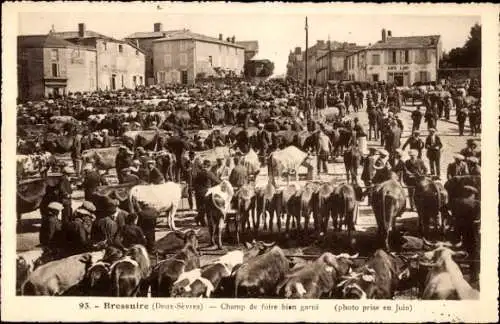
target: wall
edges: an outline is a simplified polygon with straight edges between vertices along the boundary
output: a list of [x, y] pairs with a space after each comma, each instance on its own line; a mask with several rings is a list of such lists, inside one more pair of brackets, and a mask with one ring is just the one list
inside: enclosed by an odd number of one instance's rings
[[37, 99], [44, 96], [44, 53], [43, 48], [20, 48], [18, 55], [18, 97], [22, 100]]
[[[145, 73], [146, 85], [150, 85], [154, 84], [154, 76], [155, 78], [153, 63], [153, 40], [158, 39], [156, 38], [146, 38], [144, 39], [140, 39], [138, 40], [139, 44], [139, 47], [144, 50], [145, 54]], [[131, 40], [134, 41], [136, 40]]]
[[[138, 86], [142, 77], [142, 84], [145, 84], [145, 54], [128, 44], [119, 42], [115, 42], [110, 40], [99, 39], [96, 41], [98, 70], [99, 78], [98, 87], [102, 90], [111, 90], [111, 79], [112, 75], [116, 75], [116, 89], [129, 88], [135, 88], [133, 78], [135, 75]], [[119, 52], [119, 45], [122, 45], [123, 51]]]
[[81, 49], [67, 49], [63, 52], [67, 53], [64, 57], [65, 61], [67, 76], [67, 85], [66, 92], [78, 92], [93, 91], [97, 90], [96, 61], [96, 51]]
[[[153, 64], [156, 84], [175, 83], [181, 83], [181, 71], [187, 71], [188, 83], [193, 83], [195, 79], [195, 71], [194, 60], [195, 42], [191, 40], [175, 40], [171, 41], [154, 42], [153, 49]], [[185, 62], [181, 62], [181, 55], [185, 55]], [[166, 58], [168, 55], [169, 59]]]
[[210, 67], [209, 56], [212, 56], [212, 69], [216, 67], [232, 70], [239, 75], [243, 70], [245, 59], [245, 53], [244, 49], [220, 44], [196, 41], [196, 47], [195, 51], [196, 59], [196, 73], [211, 71]]

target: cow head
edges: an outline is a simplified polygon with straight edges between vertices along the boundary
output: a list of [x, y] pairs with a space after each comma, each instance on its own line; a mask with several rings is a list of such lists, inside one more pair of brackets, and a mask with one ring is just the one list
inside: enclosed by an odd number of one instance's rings
[[244, 251], [244, 259], [248, 260], [249, 259], [262, 254], [266, 252], [276, 245], [276, 242], [267, 243], [262, 241], [256, 241], [255, 239], [251, 242], [245, 242], [245, 246], [247, 249], [247, 251]]
[[342, 281], [336, 286], [341, 288], [341, 294], [343, 298], [350, 299], [366, 299], [373, 294], [376, 289], [375, 282], [375, 278], [376, 272], [371, 268], [367, 267], [363, 267], [360, 271], [348, 273], [350, 274], [342, 277]]
[[201, 229], [194, 230], [192, 229], [188, 229], [184, 231], [175, 231], [174, 233], [175, 235], [183, 240], [185, 246], [189, 245], [192, 246], [195, 251], [199, 252], [199, 243], [197, 237], [197, 236], [201, 230]]
[[420, 262], [420, 266], [435, 267], [439, 267], [443, 266], [443, 265], [446, 260], [450, 260], [454, 257], [459, 257], [466, 258], [468, 255], [468, 253], [464, 251], [454, 251], [450, 248], [453, 247], [455, 248], [461, 245], [447, 246], [440, 244], [442, 245], [437, 245], [435, 249], [430, 251], [425, 252], [421, 255]]

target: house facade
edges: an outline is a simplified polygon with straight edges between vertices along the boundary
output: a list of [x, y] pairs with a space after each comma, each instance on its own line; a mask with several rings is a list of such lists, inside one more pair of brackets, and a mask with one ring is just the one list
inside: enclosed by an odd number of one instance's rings
[[219, 76], [223, 73], [233, 73], [237, 75], [242, 75], [245, 59], [244, 53], [246, 48], [235, 43], [234, 38], [223, 40], [220, 34], [218, 39], [187, 31], [185, 32], [153, 41], [153, 63], [155, 75], [155, 84], [179, 83], [184, 84], [193, 84], [198, 78], [202, 78], [210, 76]]
[[410, 86], [416, 82], [424, 82], [437, 81], [439, 62], [442, 56], [442, 45], [440, 35], [420, 36], [392, 37], [391, 30], [386, 33], [385, 28], [382, 32], [382, 40], [374, 44], [349, 55], [347, 58], [348, 79], [355, 81], [366, 81], [370, 82], [383, 81], [396, 84], [398, 86]]
[[364, 47], [349, 43], [351, 44], [344, 43], [344, 44], [334, 49], [330, 49], [325, 53], [317, 58], [316, 69], [316, 85], [325, 85], [328, 80], [335, 80], [339, 81], [348, 79], [347, 61], [346, 59], [349, 55], [358, 51]]
[[85, 46], [79, 46], [54, 36], [50, 33], [46, 35], [40, 35], [18, 36], [18, 97], [22, 100], [40, 99], [45, 97], [65, 95], [76, 92], [88, 92], [97, 90], [97, 49]]

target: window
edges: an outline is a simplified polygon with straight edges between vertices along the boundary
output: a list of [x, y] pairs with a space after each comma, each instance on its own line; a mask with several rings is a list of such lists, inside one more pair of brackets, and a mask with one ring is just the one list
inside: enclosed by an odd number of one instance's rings
[[420, 64], [424, 64], [427, 63], [427, 52], [424, 48], [423, 50], [419, 50], [419, 62]]
[[58, 64], [56, 63], [52, 63], [52, 76], [54, 77], [58, 77]]
[[372, 63], [370, 64], [375, 65], [380, 65], [380, 55], [378, 54], [373, 54], [372, 57]]
[[118, 46], [118, 48], [120, 53], [123, 53], [123, 47], [120, 43]]
[[134, 80], [132, 80], [135, 87], [136, 85], [137, 87], [137, 77], [135, 76], [134, 75], [132, 79]]
[[124, 85], [124, 76], [122, 73], [121, 78], [121, 86], [123, 89]]
[[379, 80], [379, 75], [377, 74], [372, 74], [372, 81], [374, 82], [378, 82]]
[[181, 55], [180, 53], [180, 65], [182, 66], [186, 66], [187, 64], [187, 55], [186, 53], [182, 53]]
[[393, 64], [396, 64], [397, 62], [397, 56], [396, 51], [391, 51], [391, 62], [389, 63]]
[[164, 83], [165, 81], [165, 72], [161, 71], [162, 72], [158, 72], [158, 79], [159, 83]]
[[165, 42], [164, 45], [166, 51], [170, 50], [169, 44], [170, 45], [168, 42]]
[[404, 62], [405, 64], [409, 64], [410, 62], [409, 50], [405, 50], [404, 53]]
[[419, 77], [420, 82], [428, 82], [427, 77], [427, 71], [420, 71], [419, 73], [420, 75], [420, 79]]
[[139, 84], [142, 85], [143, 85], [143, 78], [141, 75], [139, 78]]
[[105, 42], [103, 42], [103, 46], [105, 51], [107, 51], [107, 43]]
[[168, 54], [164, 56], [164, 66], [167, 67], [171, 67], [172, 62], [171, 61], [171, 56], [172, 55]]
[[213, 63], [212, 56], [209, 56], [208, 59], [210, 66], [213, 66]]
[[52, 49], [51, 52], [51, 61], [58, 61], [58, 50], [56, 49]]
[[186, 50], [186, 43], [187, 42], [183, 41], [178, 42], [180, 43], [180, 50], [182, 51]]

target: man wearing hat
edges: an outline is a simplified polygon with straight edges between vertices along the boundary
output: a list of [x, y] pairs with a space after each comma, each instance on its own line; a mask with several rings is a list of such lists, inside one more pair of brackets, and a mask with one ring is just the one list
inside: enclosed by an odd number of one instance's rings
[[208, 189], [220, 183], [222, 181], [210, 170], [211, 166], [211, 162], [208, 160], [204, 160], [203, 163], [202, 168], [196, 175], [193, 180], [193, 184], [195, 192], [195, 198], [198, 212], [198, 216], [195, 219], [197, 223], [204, 225], [205, 221], [205, 216], [206, 212], [205, 205], [205, 195]]
[[102, 147], [105, 148], [110, 147], [111, 145], [111, 139], [109, 135], [109, 131], [106, 129], [104, 129], [101, 131], [102, 135]]
[[432, 175], [436, 175], [440, 178], [440, 160], [441, 150], [443, 146], [439, 136], [436, 133], [436, 129], [430, 127], [429, 132], [430, 133], [427, 137], [425, 141], [425, 147], [427, 151], [427, 157], [429, 160], [430, 170]]
[[174, 154], [176, 159], [175, 178], [175, 182], [180, 182], [180, 177], [182, 169], [182, 165], [183, 157], [186, 151], [190, 149], [190, 145], [189, 145], [187, 137], [182, 130], [180, 136], [176, 136], [170, 137], [167, 141], [167, 145], [169, 150]]
[[467, 159], [467, 160], [469, 172], [470, 175], [479, 176], [481, 175], [481, 169], [479, 163], [479, 159], [476, 157], [472, 156], [468, 158]]
[[466, 148], [463, 149], [459, 152], [466, 158], [473, 157], [473, 156], [478, 158], [478, 160], [481, 156], [481, 154], [480, 150], [477, 149], [477, 144], [475, 140], [473, 139], [468, 139], [467, 141]]
[[[361, 174], [361, 179], [364, 183], [366, 188], [371, 187], [372, 183], [372, 180], [374, 176], [376, 171], [374, 167], [375, 162], [378, 158], [377, 153], [377, 149], [373, 147], [369, 147], [369, 154], [363, 161], [363, 170]], [[371, 198], [369, 195], [368, 200], [369, 205], [371, 202]]]
[[62, 170], [62, 175], [60, 179], [59, 186], [59, 191], [61, 195], [61, 202], [64, 207], [62, 214], [62, 222], [64, 226], [71, 218], [71, 211], [72, 213], [71, 204], [71, 197], [72, 191], [71, 184], [69, 178], [70, 173], [71, 175], [71, 169], [65, 165]]
[[403, 174], [403, 178], [405, 183], [408, 187], [408, 194], [409, 192], [411, 210], [415, 210], [414, 199], [414, 187], [416, 184], [416, 179], [421, 176], [425, 176], [428, 171], [424, 163], [418, 155], [418, 151], [414, 149], [410, 149], [409, 154], [410, 158], [405, 162], [405, 169]]
[[435, 108], [430, 106], [429, 105], [427, 109], [426, 107], [426, 113], [425, 111], [424, 117], [427, 123], [429, 131], [432, 127], [432, 129], [436, 129], [437, 127], [437, 112]]
[[402, 180], [405, 169], [405, 165], [402, 159], [404, 154], [403, 150], [401, 149], [396, 149], [390, 162], [391, 162], [391, 171], [395, 173], [398, 177], [398, 181], [401, 182]]
[[73, 145], [71, 149], [71, 156], [76, 177], [80, 177], [81, 170], [82, 166], [82, 135], [80, 134], [76, 134], [73, 141]]
[[261, 158], [267, 156], [268, 149], [271, 141], [270, 137], [268, 133], [264, 128], [264, 124], [259, 122], [258, 126], [257, 139], [257, 144], [260, 149], [259, 153], [258, 153]]
[[401, 129], [397, 126], [397, 122], [393, 119], [390, 121], [390, 125], [386, 132], [385, 149], [392, 155], [394, 154], [395, 150], [399, 148], [401, 144], [400, 140], [401, 138]]
[[115, 159], [115, 167], [117, 171], [117, 177], [120, 184], [123, 183], [122, 176], [122, 175], [119, 171], [123, 169], [131, 166], [132, 159], [133, 153], [124, 145], [120, 145], [118, 153]]
[[103, 177], [99, 173], [93, 166], [92, 164], [87, 164], [84, 168], [84, 177], [82, 185], [84, 192], [84, 199], [88, 201], [92, 200], [92, 197], [98, 187], [104, 184]]
[[461, 176], [468, 175], [469, 173], [467, 165], [464, 161], [464, 156], [460, 154], [456, 154], [455, 153], [454, 158], [455, 161], [449, 164], [447, 170], [447, 178], [448, 180], [456, 176]]
[[387, 150], [383, 149], [379, 149], [378, 152], [379, 157], [378, 158], [375, 162], [374, 164], [375, 174], [372, 180], [373, 184], [381, 183], [382, 182], [391, 178], [390, 177], [391, 166], [389, 162], [389, 153]]
[[419, 106], [421, 105], [417, 106], [416, 110], [413, 111], [411, 115], [412, 123], [413, 121], [412, 127], [412, 131], [419, 131], [422, 118], [422, 113], [420, 109], [421, 107]]
[[462, 136], [463, 136], [466, 121], [469, 114], [469, 112], [467, 108], [463, 107], [464, 108], [459, 108], [457, 104], [457, 109], [456, 116], [459, 128], [459, 135]]
[[74, 211], [74, 219], [69, 223], [65, 232], [65, 242], [66, 244], [65, 249], [68, 255], [83, 253], [92, 250], [91, 231], [93, 223], [95, 219], [95, 214], [96, 209], [93, 203], [89, 201], [84, 201], [81, 206]]
[[139, 185], [141, 181], [139, 177], [134, 174], [131, 173], [131, 169], [130, 167], [126, 167], [126, 168], [121, 169], [122, 182], [120, 183], [124, 184]]
[[413, 130], [412, 136], [408, 137], [402, 148], [403, 152], [408, 145], [411, 151], [412, 150], [416, 150], [418, 153], [418, 159], [422, 158], [422, 151], [424, 147], [424, 143], [422, 139], [419, 137], [420, 133], [421, 132], [417, 130]]
[[148, 183], [153, 184], [161, 184], [165, 182], [165, 181], [164, 177], [160, 171], [156, 166], [156, 161], [152, 159], [151, 159], [147, 161], [148, 175]]
[[42, 217], [41, 226], [39, 234], [39, 238], [40, 244], [44, 249], [53, 250], [57, 250], [61, 246], [62, 240], [62, 230], [61, 213], [65, 207], [61, 203], [53, 201], [54, 202], [49, 203], [47, 209], [47, 214]]
[[106, 245], [116, 245], [117, 233], [125, 224], [125, 219], [128, 213], [118, 208], [118, 201], [112, 199], [107, 196], [102, 196], [97, 199], [96, 214], [98, 217], [93, 226], [91, 236], [93, 243], [99, 243], [106, 241]]

